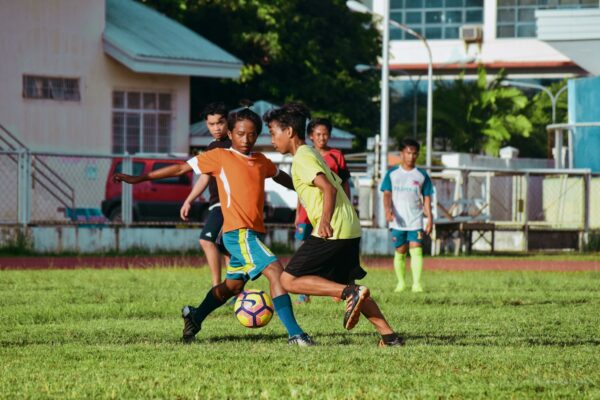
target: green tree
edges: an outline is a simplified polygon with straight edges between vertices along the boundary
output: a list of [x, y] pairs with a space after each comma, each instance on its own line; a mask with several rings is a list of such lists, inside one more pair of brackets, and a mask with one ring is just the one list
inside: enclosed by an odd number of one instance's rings
[[333, 119], [334, 124], [365, 137], [371, 135], [378, 126], [378, 104], [371, 101], [378, 92], [379, 79], [372, 74], [359, 74], [354, 69], [355, 64], [375, 62], [381, 50], [380, 36], [369, 16], [353, 13], [348, 10], [344, 0], [321, 1], [314, 0], [142, 0], [148, 5], [185, 25], [243, 60], [244, 64], [240, 80], [225, 80], [193, 78], [191, 88], [192, 118], [197, 119], [196, 111], [208, 102], [220, 99], [235, 107], [242, 99], [258, 100], [262, 99], [278, 103], [289, 101], [302, 101], [318, 115], [326, 115]]
[[[519, 149], [521, 157], [526, 157], [543, 158], [550, 157], [550, 153], [553, 140], [553, 136], [548, 136], [546, 126], [552, 123], [552, 107], [550, 98], [546, 93], [536, 90], [534, 90], [528, 105], [524, 111], [524, 113], [532, 123], [532, 130], [529, 137], [516, 136], [512, 137], [508, 144]], [[556, 123], [567, 123], [568, 105], [566, 91], [558, 99], [556, 109]], [[563, 87], [566, 85], [566, 80], [552, 83], [548, 88], [554, 95]]]
[[502, 72], [489, 81], [485, 69], [480, 67], [475, 81], [464, 80], [464, 73], [455, 81], [437, 81], [434, 99], [434, 127], [435, 137], [441, 139], [446, 150], [451, 150], [478, 153], [482, 152], [489, 155], [497, 155], [500, 148], [510, 142], [511, 138], [518, 137], [529, 137], [532, 129], [532, 123], [523, 113], [528, 103], [528, 99], [519, 89], [499, 85], [506, 75]]

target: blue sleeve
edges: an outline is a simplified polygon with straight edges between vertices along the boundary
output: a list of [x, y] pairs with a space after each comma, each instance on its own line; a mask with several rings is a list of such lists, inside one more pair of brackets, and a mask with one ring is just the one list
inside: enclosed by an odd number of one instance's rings
[[430, 178], [428, 174], [424, 171], [420, 169], [418, 169], [424, 177], [425, 178], [421, 189], [421, 192], [423, 196], [432, 196], [433, 194], [433, 186]]
[[390, 171], [389, 169], [386, 173], [384, 178], [381, 184], [380, 191], [392, 191], [392, 186], [390, 176]]

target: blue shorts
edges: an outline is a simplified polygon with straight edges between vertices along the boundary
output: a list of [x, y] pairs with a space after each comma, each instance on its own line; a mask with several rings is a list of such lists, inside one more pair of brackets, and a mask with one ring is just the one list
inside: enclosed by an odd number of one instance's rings
[[311, 234], [313, 229], [312, 225], [308, 223], [300, 223], [296, 225], [295, 238], [298, 241], [306, 241]]
[[410, 243], [415, 243], [422, 244], [424, 235], [423, 230], [420, 229], [416, 230], [405, 231], [401, 230], [391, 229], [392, 242], [393, 242], [395, 249], [405, 244]]
[[239, 229], [224, 233], [222, 238], [223, 242], [231, 257], [226, 273], [226, 279], [235, 280], [241, 280], [245, 282], [249, 280], [254, 280], [260, 276], [266, 267], [278, 259], [259, 238], [260, 233], [249, 229]]

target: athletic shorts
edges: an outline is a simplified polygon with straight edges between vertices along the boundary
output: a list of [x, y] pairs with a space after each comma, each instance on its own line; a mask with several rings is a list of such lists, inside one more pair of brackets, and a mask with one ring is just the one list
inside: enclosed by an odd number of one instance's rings
[[262, 273], [266, 267], [278, 259], [259, 238], [261, 234], [255, 231], [248, 229], [238, 229], [223, 234], [223, 242], [227, 250], [230, 254], [230, 262], [227, 268], [226, 275], [226, 279], [247, 281], [257, 279]]
[[420, 229], [416, 230], [405, 231], [401, 230], [391, 229], [391, 235], [393, 244], [395, 248], [397, 248], [405, 244], [410, 243], [415, 243], [422, 244], [424, 235], [423, 230]]
[[210, 241], [216, 244], [220, 232], [223, 225], [223, 217], [222, 212], [220, 206], [214, 206], [209, 212], [204, 226], [200, 234], [200, 239]]
[[297, 277], [311, 275], [315, 275], [342, 284], [351, 284], [356, 280], [361, 279], [366, 275], [366, 271], [360, 266], [360, 238], [346, 239], [325, 239], [314, 236], [309, 236], [299, 248], [285, 268], [285, 272]]
[[295, 238], [298, 241], [305, 241], [311, 235], [313, 228], [311, 224], [307, 223], [300, 223], [296, 225]]

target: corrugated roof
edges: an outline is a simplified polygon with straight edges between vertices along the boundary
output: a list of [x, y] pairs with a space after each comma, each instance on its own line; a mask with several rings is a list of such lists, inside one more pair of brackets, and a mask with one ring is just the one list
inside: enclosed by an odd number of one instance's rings
[[219, 77], [238, 77], [243, 63], [239, 59], [177, 22], [142, 4], [132, 0], [106, 0], [106, 23], [103, 38], [106, 52], [129, 68], [137, 72], [161, 73], [168, 74]]

